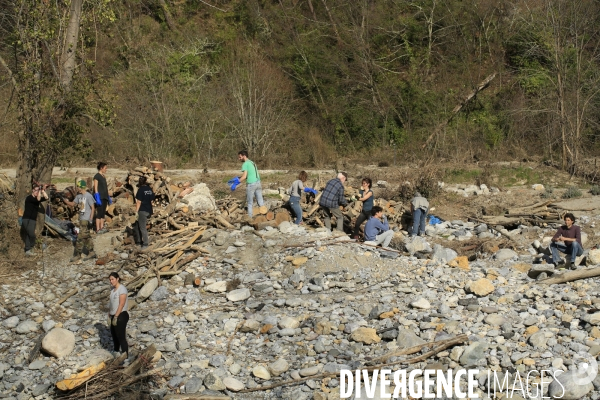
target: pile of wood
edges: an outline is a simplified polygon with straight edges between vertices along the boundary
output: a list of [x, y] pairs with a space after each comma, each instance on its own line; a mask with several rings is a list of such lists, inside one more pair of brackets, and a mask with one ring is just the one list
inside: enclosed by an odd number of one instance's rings
[[[374, 199], [374, 205], [382, 207], [390, 225], [391, 230], [397, 226], [407, 228], [409, 221], [412, 217], [409, 211], [407, 211], [401, 202], [379, 198]], [[319, 201], [325, 186], [320, 188], [318, 195], [314, 195], [308, 194], [304, 202], [300, 202], [303, 210], [303, 222], [309, 225], [320, 226], [324, 226], [323, 220], [325, 215], [324, 211], [319, 207]], [[358, 200], [352, 200], [352, 197], [356, 198], [360, 198], [359, 189], [349, 187], [345, 187], [345, 196], [348, 203], [346, 207], [343, 208], [342, 212], [344, 216], [344, 223], [346, 226], [353, 227], [357, 217], [361, 214], [363, 202]], [[334, 216], [332, 226], [336, 224]]]
[[153, 207], [167, 207], [174, 199], [183, 197], [193, 191], [191, 182], [187, 181], [182, 183], [175, 184], [171, 183], [171, 178], [162, 173], [151, 168], [140, 166], [130, 170], [124, 184], [117, 182], [115, 186], [114, 197], [118, 197], [123, 193], [131, 193], [135, 199], [138, 188], [138, 183], [141, 176], [146, 177], [147, 183], [152, 189], [155, 195], [155, 199], [153, 202]]
[[513, 228], [522, 225], [534, 225], [542, 227], [546, 227], [550, 224], [561, 224], [563, 220], [563, 216], [568, 211], [556, 204], [553, 204], [554, 200], [549, 200], [522, 207], [509, 209], [502, 215], [494, 216], [488, 216], [472, 217], [471, 220], [482, 222], [493, 226], [500, 225], [506, 228]]
[[[151, 245], [148, 249], [142, 251], [138, 251], [131, 266], [135, 268], [145, 268], [145, 270], [132, 279], [126, 282], [128, 289], [134, 291], [140, 288], [151, 279], [156, 277], [160, 283], [161, 278], [179, 274], [189, 263], [204, 255], [211, 254], [208, 250], [202, 247], [200, 243], [210, 240], [213, 234], [207, 235], [205, 233], [207, 226], [197, 226], [186, 228], [160, 235]], [[199, 285], [202, 279], [192, 276], [192, 280], [191, 284]]]

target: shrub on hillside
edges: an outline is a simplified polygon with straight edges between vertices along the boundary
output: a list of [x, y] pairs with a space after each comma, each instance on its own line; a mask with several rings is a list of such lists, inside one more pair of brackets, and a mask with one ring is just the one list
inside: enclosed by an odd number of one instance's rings
[[582, 193], [578, 188], [574, 186], [571, 186], [567, 188], [567, 190], [560, 196], [564, 199], [567, 199], [581, 197]]

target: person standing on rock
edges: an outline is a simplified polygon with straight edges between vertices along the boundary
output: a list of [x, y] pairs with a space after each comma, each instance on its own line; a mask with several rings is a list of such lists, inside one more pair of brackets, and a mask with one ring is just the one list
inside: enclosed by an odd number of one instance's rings
[[365, 241], [374, 242], [376, 246], [381, 244], [381, 246], [387, 249], [394, 235], [394, 231], [390, 229], [387, 218], [383, 213], [383, 208], [379, 206], [374, 206], [371, 210], [371, 216], [365, 226]]
[[96, 230], [97, 234], [102, 234], [107, 232], [104, 226], [106, 209], [108, 205], [109, 201], [108, 185], [106, 179], [107, 164], [103, 162], [99, 162], [97, 166], [98, 173], [93, 178], [93, 185], [94, 197], [97, 206], [96, 211]]
[[[583, 249], [581, 239], [581, 231], [579, 226], [574, 225], [575, 217], [572, 213], [567, 213], [564, 217], [565, 225], [559, 227], [556, 233], [553, 237], [550, 246], [553, 262], [557, 268], [562, 267], [572, 269], [576, 269], [575, 262], [577, 256], [581, 256], [583, 253]], [[566, 261], [561, 260], [559, 252], [566, 253]]]
[[24, 250], [26, 256], [34, 256], [35, 254], [33, 250], [36, 242], [36, 236], [35, 234], [37, 217], [40, 209], [40, 205], [43, 197], [46, 201], [48, 197], [43, 187], [36, 185], [33, 186], [31, 194], [26, 197], [24, 203], [24, 207], [21, 226], [21, 233], [25, 246]]
[[298, 179], [293, 182], [290, 188], [290, 197], [289, 202], [294, 212], [295, 216], [295, 224], [300, 225], [302, 222], [302, 209], [300, 204], [302, 192], [304, 189], [304, 183], [308, 179], [308, 175], [305, 171], [301, 171], [298, 176]]
[[368, 220], [371, 215], [371, 211], [373, 207], [374, 199], [372, 188], [372, 180], [366, 176], [362, 181], [361, 188], [359, 192], [361, 197], [357, 200], [363, 202], [363, 206], [361, 212], [357, 218], [355, 224], [353, 234], [353, 239], [359, 240], [360, 238], [359, 234], [361, 225], [364, 221]]
[[238, 159], [243, 163], [241, 168], [242, 174], [239, 178], [239, 182], [246, 180], [247, 184], [246, 188], [247, 204], [248, 215], [251, 219], [253, 215], [253, 202], [255, 196], [259, 207], [263, 207], [264, 203], [262, 192], [262, 188], [259, 174], [255, 163], [248, 158], [248, 152], [244, 150], [238, 152]]
[[413, 217], [413, 224], [412, 231], [410, 236], [413, 237], [416, 235], [423, 236], [425, 235], [425, 230], [426, 216], [429, 209], [429, 201], [418, 192], [416, 192], [415, 195], [411, 201], [411, 210]]
[[136, 210], [138, 217], [138, 224], [139, 236], [141, 239], [141, 249], [144, 250], [148, 248], [149, 244], [149, 238], [146, 225], [149, 216], [153, 215], [152, 201], [154, 200], [155, 196], [151, 188], [147, 184], [147, 178], [143, 176], [140, 177], [138, 182], [139, 188], [136, 194]]
[[347, 180], [347, 173], [343, 172], [339, 172], [336, 178], [328, 181], [320, 199], [319, 204], [325, 212], [324, 222], [327, 229], [331, 230], [331, 215], [335, 216], [337, 220], [337, 230], [343, 232], [343, 215], [340, 206], [346, 206], [347, 202], [344, 196], [344, 184]]
[[86, 189], [86, 182], [83, 178], [78, 178], [75, 183], [75, 185], [79, 192], [72, 202], [63, 197], [63, 200], [67, 205], [72, 207], [77, 204], [79, 207], [79, 231], [75, 245], [74, 254], [70, 261], [75, 262], [80, 260], [82, 256], [84, 246], [88, 252], [88, 256], [84, 260], [96, 258], [96, 255], [94, 251], [93, 241], [91, 236], [92, 228], [92, 223], [94, 212], [94, 198]]
[[126, 353], [129, 358], [126, 334], [126, 327], [129, 319], [127, 290], [125, 286], [120, 283], [120, 278], [117, 272], [112, 272], [109, 276], [110, 283], [113, 288], [110, 293], [110, 297], [108, 321], [114, 345], [114, 351]]

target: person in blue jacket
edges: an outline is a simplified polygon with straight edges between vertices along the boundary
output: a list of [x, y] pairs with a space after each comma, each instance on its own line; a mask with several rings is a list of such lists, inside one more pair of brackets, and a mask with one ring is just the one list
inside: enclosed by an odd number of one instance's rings
[[374, 206], [371, 211], [371, 216], [365, 226], [365, 240], [371, 242], [377, 245], [381, 245], [387, 249], [394, 235], [394, 231], [390, 230], [387, 218], [383, 213], [382, 207], [378, 206]]

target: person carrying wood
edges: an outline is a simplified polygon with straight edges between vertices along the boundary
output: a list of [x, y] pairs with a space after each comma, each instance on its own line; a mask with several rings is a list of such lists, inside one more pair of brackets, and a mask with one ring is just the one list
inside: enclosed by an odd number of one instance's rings
[[93, 197], [86, 189], [86, 181], [82, 178], [77, 178], [75, 184], [75, 185], [79, 193], [77, 194], [72, 202], [63, 197], [63, 201], [69, 206], [73, 207], [78, 204], [79, 210], [79, 232], [75, 244], [74, 254], [70, 261], [71, 262], [79, 261], [82, 257], [83, 250], [84, 246], [88, 251], [88, 255], [83, 260], [87, 260], [96, 258], [96, 254], [94, 250], [93, 241], [91, 236], [93, 216], [94, 215], [95, 201]]
[[416, 193], [411, 201], [411, 209], [413, 216], [413, 224], [412, 231], [410, 236], [413, 237], [416, 235], [423, 236], [425, 235], [425, 230], [426, 216], [429, 209], [429, 201], [418, 192], [414, 192]]
[[40, 205], [43, 198], [47, 200], [48, 196], [45, 191], [45, 187], [34, 185], [31, 194], [25, 198], [23, 212], [21, 220], [21, 236], [23, 239], [25, 246], [24, 250], [26, 256], [34, 256], [35, 254], [33, 250], [36, 242], [36, 237], [35, 232], [38, 213], [40, 212]]
[[248, 152], [244, 150], [238, 152], [238, 159], [243, 163], [241, 168], [242, 174], [239, 178], [240, 182], [246, 181], [247, 185], [246, 187], [247, 205], [248, 215], [251, 219], [253, 215], [253, 202], [255, 196], [259, 207], [263, 207], [264, 203], [262, 192], [262, 188], [259, 174], [255, 163], [248, 158]]
[[365, 242], [371, 242], [375, 245], [383, 245], [381, 246], [387, 249], [394, 235], [394, 231], [390, 229], [387, 218], [383, 212], [383, 208], [379, 206], [374, 206], [371, 210], [371, 216], [365, 226]]
[[331, 215], [335, 216], [337, 221], [337, 230], [344, 232], [343, 231], [343, 215], [340, 206], [346, 206], [347, 202], [344, 196], [344, 184], [347, 180], [347, 172], [339, 172], [336, 178], [328, 181], [320, 199], [319, 204], [323, 209], [325, 213], [324, 223], [327, 229], [331, 230]]
[[[564, 217], [565, 225], [559, 227], [556, 233], [553, 237], [550, 246], [553, 262], [558, 269], [562, 267], [572, 269], [576, 269], [575, 262], [577, 256], [581, 256], [583, 253], [583, 249], [581, 239], [581, 231], [579, 226], [574, 225], [575, 217], [572, 213], [566, 213]], [[567, 255], [565, 262], [560, 257], [559, 251]]]

